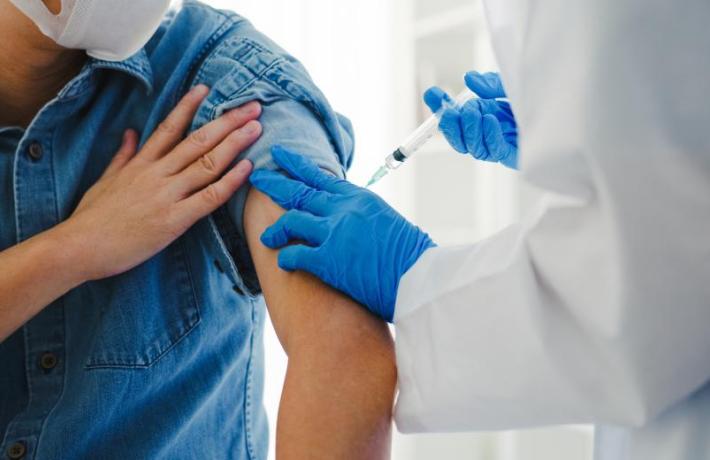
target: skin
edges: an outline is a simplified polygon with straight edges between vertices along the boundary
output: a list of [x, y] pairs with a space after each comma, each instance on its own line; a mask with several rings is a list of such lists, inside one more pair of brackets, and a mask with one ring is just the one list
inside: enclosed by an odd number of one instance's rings
[[262, 245], [259, 238], [265, 229], [276, 221], [285, 212], [267, 197], [253, 189], [248, 198], [245, 215], [247, 237], [275, 330], [289, 358], [278, 418], [276, 445], [277, 459], [384, 459], [390, 457], [391, 415], [397, 378], [392, 339], [387, 326], [349, 298], [325, 285], [315, 278], [302, 272], [288, 273], [278, 268], [277, 253]]
[[[86, 58], [85, 52], [64, 49], [45, 37], [28, 18], [23, 15], [7, 0], [0, 0], [0, 43], [15, 45], [13, 46], [1, 46], [0, 51], [0, 125], [5, 126], [11, 125], [26, 126], [45, 103], [52, 99], [71, 78], [78, 73]], [[54, 11], [60, 11], [60, 0], [52, 0], [45, 2]]]
[[[54, 300], [83, 283], [121, 273], [150, 258], [187, 230], [192, 224], [226, 202], [243, 183], [251, 170], [251, 164], [242, 162], [220, 178], [231, 161], [260, 135], [258, 103], [233, 111], [179, 143], [203, 94], [199, 91], [188, 96], [139, 153], [135, 154], [136, 134], [128, 131], [123, 146], [101, 180], [88, 192], [73, 215], [66, 222], [0, 253], [0, 343]], [[387, 326], [346, 297], [304, 273], [285, 273], [278, 268], [276, 253], [261, 245], [258, 236], [284, 212], [269, 199], [252, 189], [245, 210], [245, 230], [274, 327], [290, 359], [278, 417], [277, 459], [389, 459], [392, 409], [396, 382], [393, 343]], [[0, 42], [15, 45], [0, 47], [0, 126], [14, 125], [27, 126], [41, 108], [79, 71], [86, 57], [83, 52], [63, 49], [41, 34], [8, 0], [0, 0]], [[47, 7], [56, 12], [60, 7], [60, 0], [46, 0]]]

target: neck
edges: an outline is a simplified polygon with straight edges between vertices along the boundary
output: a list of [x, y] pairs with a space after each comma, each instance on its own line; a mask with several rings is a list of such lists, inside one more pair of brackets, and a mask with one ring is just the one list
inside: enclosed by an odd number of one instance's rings
[[28, 126], [40, 109], [56, 95], [66, 83], [78, 73], [86, 58], [85, 52], [78, 50], [69, 50], [58, 45], [39, 31], [35, 25], [8, 1], [0, 1], [0, 43], [4, 44], [0, 49], [0, 126]]

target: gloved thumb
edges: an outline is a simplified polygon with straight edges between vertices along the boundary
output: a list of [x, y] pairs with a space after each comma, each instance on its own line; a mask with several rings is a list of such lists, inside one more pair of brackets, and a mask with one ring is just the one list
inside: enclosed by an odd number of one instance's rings
[[505, 98], [506, 94], [502, 82], [498, 73], [487, 73], [483, 74], [473, 71], [466, 74], [464, 78], [469, 89], [478, 95], [481, 99], [488, 99]]
[[453, 103], [453, 101], [449, 95], [439, 87], [433, 87], [425, 92], [424, 97], [424, 101], [431, 111], [435, 113], [439, 111], [442, 107], [444, 101], [451, 103]]
[[[283, 249], [279, 252], [278, 259], [278, 264], [281, 269], [289, 272], [298, 271], [304, 271], [319, 277], [320, 274], [317, 269], [324, 264], [317, 261], [317, 249], [303, 245], [294, 245]], [[327, 282], [328, 280], [321, 278]]]
[[282, 216], [271, 226], [266, 229], [261, 236], [261, 240], [264, 245], [272, 249], [278, 249], [283, 247], [296, 240], [302, 241], [312, 246], [317, 246], [323, 243], [328, 235], [328, 231], [327, 220], [299, 210], [290, 210]]

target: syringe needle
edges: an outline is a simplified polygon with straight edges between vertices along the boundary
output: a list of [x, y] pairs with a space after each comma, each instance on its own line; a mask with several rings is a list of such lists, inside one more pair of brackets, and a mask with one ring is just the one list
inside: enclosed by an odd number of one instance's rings
[[389, 170], [386, 166], [381, 166], [377, 171], [372, 177], [366, 186], [366, 188], [368, 188], [378, 182], [384, 177], [388, 174]]

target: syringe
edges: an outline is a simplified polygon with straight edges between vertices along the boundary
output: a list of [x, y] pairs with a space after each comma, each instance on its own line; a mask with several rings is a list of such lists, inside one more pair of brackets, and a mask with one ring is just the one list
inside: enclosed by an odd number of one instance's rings
[[384, 165], [378, 169], [367, 184], [368, 188], [378, 182], [390, 172], [398, 168], [424, 146], [437, 132], [440, 119], [445, 110], [461, 106], [473, 97], [472, 92], [467, 89], [462, 92], [456, 97], [454, 101], [444, 101], [442, 107], [413, 132], [394, 152], [385, 158]]

